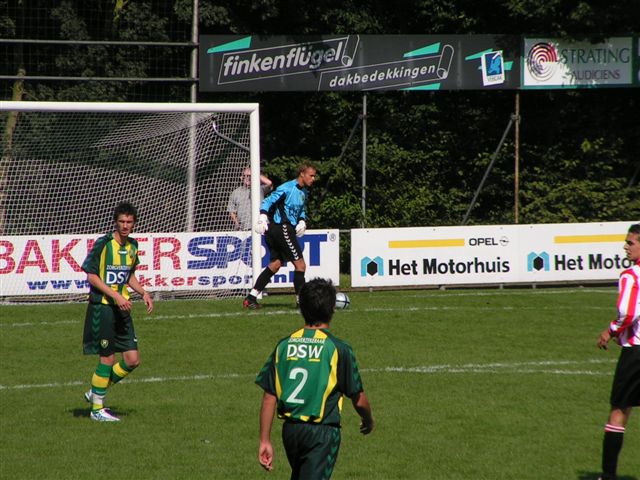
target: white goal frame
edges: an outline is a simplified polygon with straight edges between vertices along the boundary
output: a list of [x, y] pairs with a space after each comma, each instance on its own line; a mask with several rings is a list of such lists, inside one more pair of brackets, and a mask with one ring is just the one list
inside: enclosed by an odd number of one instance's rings
[[[251, 210], [252, 226], [256, 223], [259, 214], [260, 202], [260, 164], [259, 103], [151, 103], [85, 102], [18, 101], [0, 101], [0, 111], [15, 112], [68, 112], [151, 113], [165, 113], [232, 112], [249, 114], [250, 130], [250, 145], [249, 150], [251, 173]], [[261, 270], [261, 236], [251, 229], [252, 243], [252, 274], [255, 281]], [[190, 157], [188, 171], [189, 211], [193, 213], [193, 193], [195, 185], [195, 168], [192, 151]], [[188, 232], [192, 224], [190, 219]]]

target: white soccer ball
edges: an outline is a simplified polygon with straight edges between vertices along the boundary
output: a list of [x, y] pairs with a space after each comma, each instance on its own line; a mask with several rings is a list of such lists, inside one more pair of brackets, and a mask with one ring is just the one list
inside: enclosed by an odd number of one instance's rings
[[342, 292], [338, 292], [336, 295], [336, 309], [344, 309], [348, 308], [350, 304], [350, 300], [347, 294]]

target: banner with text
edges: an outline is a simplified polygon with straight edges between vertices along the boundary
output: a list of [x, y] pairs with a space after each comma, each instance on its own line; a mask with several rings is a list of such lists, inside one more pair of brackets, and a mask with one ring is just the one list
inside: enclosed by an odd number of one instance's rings
[[411, 90], [515, 89], [519, 87], [520, 73], [521, 40], [519, 36], [499, 35], [336, 35], [280, 36], [202, 35], [200, 39], [199, 62], [199, 88], [201, 92], [218, 91], [334, 91]]
[[[139, 243], [140, 264], [137, 268], [136, 275], [141, 284], [149, 291], [181, 291], [219, 289], [250, 289], [253, 283], [251, 271], [251, 238], [249, 232], [220, 232], [212, 233], [200, 232], [196, 233], [137, 233], [133, 236]], [[88, 293], [89, 286], [81, 265], [94, 243], [102, 235], [50, 235], [46, 236], [20, 236], [0, 237], [0, 297], [8, 296]], [[320, 277], [330, 278], [335, 284], [339, 285], [339, 230], [309, 230], [299, 239], [307, 265], [306, 278]], [[269, 284], [269, 288], [293, 287], [293, 265], [289, 263], [281, 268]], [[262, 236], [263, 268], [269, 263], [268, 253]]]
[[626, 232], [633, 221], [599, 223], [451, 227], [433, 227], [382, 229], [355, 229], [351, 231], [351, 271], [352, 287], [475, 284], [534, 283], [591, 280], [616, 280], [621, 270], [630, 266], [623, 249]]
[[558, 39], [540, 38], [525, 38], [523, 51], [522, 88], [582, 88], [605, 87], [629, 87], [634, 83], [633, 60], [633, 37], [613, 37], [601, 43], [573, 42]]

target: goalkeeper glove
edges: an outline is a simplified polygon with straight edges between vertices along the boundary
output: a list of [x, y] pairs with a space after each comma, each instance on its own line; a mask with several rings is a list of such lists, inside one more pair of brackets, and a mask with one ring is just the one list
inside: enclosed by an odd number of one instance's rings
[[300, 237], [303, 236], [306, 230], [306, 223], [304, 220], [300, 220], [295, 228], [296, 234], [296, 236]]
[[267, 231], [268, 227], [268, 223], [269, 223], [267, 215], [263, 214], [260, 214], [257, 222], [255, 226], [255, 231], [259, 234], [263, 234]]

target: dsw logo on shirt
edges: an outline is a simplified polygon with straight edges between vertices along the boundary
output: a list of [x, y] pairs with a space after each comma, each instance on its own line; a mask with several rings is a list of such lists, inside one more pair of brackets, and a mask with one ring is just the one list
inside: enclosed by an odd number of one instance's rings
[[324, 347], [324, 345], [310, 345], [302, 344], [298, 345], [294, 344], [287, 344], [287, 359], [300, 359], [319, 360], [321, 354]]

